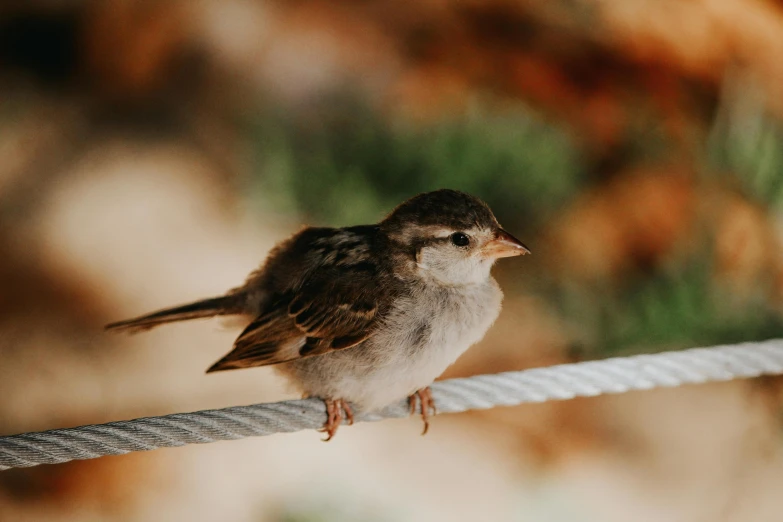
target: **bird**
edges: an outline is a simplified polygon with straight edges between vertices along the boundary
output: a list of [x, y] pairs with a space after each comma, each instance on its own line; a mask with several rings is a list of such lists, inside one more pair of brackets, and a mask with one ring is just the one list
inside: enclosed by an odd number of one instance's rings
[[321, 429], [331, 440], [343, 422], [353, 425], [354, 411], [374, 411], [407, 397], [412, 416], [419, 411], [427, 434], [430, 416], [438, 412], [429, 387], [464, 351], [483, 338], [500, 313], [503, 294], [490, 269], [499, 258], [530, 254], [529, 248], [501, 227], [489, 206], [477, 197], [450, 188], [418, 194], [400, 204], [377, 224], [339, 228], [305, 227], [273, 248], [264, 263], [240, 285], [225, 294], [106, 325], [106, 330], [136, 332], [168, 323], [219, 316], [239, 316], [249, 323], [235, 340], [232, 350], [208, 368], [207, 373], [272, 365], [306, 397], [317, 397], [325, 403], [328, 418]]

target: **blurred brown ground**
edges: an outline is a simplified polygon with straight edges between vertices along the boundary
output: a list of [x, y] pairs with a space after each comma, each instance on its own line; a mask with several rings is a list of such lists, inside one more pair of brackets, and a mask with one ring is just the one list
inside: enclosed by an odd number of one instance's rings
[[[106, 336], [100, 328], [108, 321], [162, 306], [218, 293], [238, 284], [276, 242], [297, 228], [304, 217], [276, 212], [270, 201], [248, 202], [248, 180], [253, 176], [252, 141], [242, 129], [242, 118], [263, 102], [306, 120], [311, 103], [336, 90], [355, 90], [383, 115], [422, 126], [467, 111], [477, 100], [494, 112], [525, 103], [568, 130], [584, 152], [589, 184], [543, 228], [534, 258], [503, 268], [504, 284], [518, 271], [550, 269], [549, 276], [592, 286], [660, 266], [707, 231], [715, 240], [715, 274], [742, 295], [771, 273], [774, 300], [780, 298], [781, 264], [777, 215], [731, 186], [701, 178], [696, 158], [724, 99], [727, 76], [739, 74], [757, 87], [766, 110], [783, 118], [783, 6], [778, 2], [632, 0], [627, 2], [433, 1], [419, 3], [225, 0], [171, 1], [114, 0], [105, 2], [31, 3], [0, 7], [0, 331], [0, 433], [12, 433], [292, 397], [270, 368], [206, 376], [202, 373], [232, 342], [237, 328], [208, 321], [178, 325], [133, 337]], [[162, 451], [0, 473], [0, 520], [578, 520], [625, 521], [780, 520], [782, 475], [777, 378], [510, 408], [437, 418], [425, 439], [414, 421], [393, 421], [344, 429], [328, 446], [306, 433]], [[502, 316], [485, 340], [466, 354], [444, 377], [517, 369], [572, 360], [569, 333], [557, 315], [535, 295], [510, 290]], [[649, 126], [667, 138], [666, 152], [652, 160], [629, 154], [629, 135]]]

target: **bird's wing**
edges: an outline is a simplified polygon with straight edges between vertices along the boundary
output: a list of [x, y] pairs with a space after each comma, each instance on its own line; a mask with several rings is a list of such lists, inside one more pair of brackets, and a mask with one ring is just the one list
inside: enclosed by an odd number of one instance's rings
[[378, 325], [385, 304], [389, 303], [394, 293], [393, 281], [370, 255], [344, 255], [346, 250], [338, 245], [329, 245], [322, 251], [309, 249], [310, 262], [306, 276], [300, 283], [280, 294], [266, 312], [255, 319], [238, 337], [232, 351], [210, 368], [208, 372], [275, 364], [356, 346], [372, 335]]

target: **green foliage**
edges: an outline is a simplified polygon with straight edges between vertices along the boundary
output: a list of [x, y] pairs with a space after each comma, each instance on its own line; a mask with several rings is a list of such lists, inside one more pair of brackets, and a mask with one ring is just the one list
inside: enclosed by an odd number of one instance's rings
[[365, 110], [350, 111], [351, 117], [322, 115], [303, 122], [268, 117], [257, 129], [260, 156], [259, 187], [287, 210], [296, 210], [320, 222], [343, 225], [376, 221], [401, 201], [419, 192], [443, 188], [460, 189], [477, 195], [488, 201], [503, 222], [530, 225], [552, 213], [579, 189], [580, 169], [575, 147], [565, 133], [521, 110], [504, 116], [469, 116], [460, 120], [424, 126], [388, 123]]
[[783, 211], [783, 122], [766, 112], [762, 106], [737, 100], [728, 99], [724, 102], [708, 141], [705, 162], [709, 175], [735, 187], [753, 201], [759, 202], [773, 211]]
[[635, 353], [645, 353], [693, 347], [761, 340], [783, 336], [783, 316], [773, 307], [761, 281], [751, 289], [734, 287], [716, 275], [711, 266], [709, 252], [704, 251], [687, 259], [679, 259], [664, 269], [643, 277], [634, 278], [623, 285], [609, 285], [587, 289], [583, 286], [575, 288], [561, 287], [553, 301], [559, 304], [562, 314], [573, 327], [582, 349], [591, 356], [602, 356]]

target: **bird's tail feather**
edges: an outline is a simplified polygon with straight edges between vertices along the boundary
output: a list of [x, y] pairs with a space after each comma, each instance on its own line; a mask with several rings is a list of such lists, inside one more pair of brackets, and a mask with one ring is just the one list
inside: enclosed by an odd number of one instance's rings
[[111, 323], [105, 326], [106, 330], [135, 332], [147, 330], [159, 325], [174, 322], [225, 315], [239, 314], [243, 312], [244, 296], [235, 294], [230, 294], [225, 296], [206, 299], [183, 305], [161, 310], [127, 320]]

